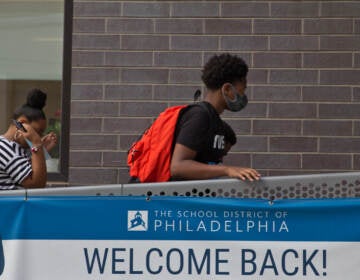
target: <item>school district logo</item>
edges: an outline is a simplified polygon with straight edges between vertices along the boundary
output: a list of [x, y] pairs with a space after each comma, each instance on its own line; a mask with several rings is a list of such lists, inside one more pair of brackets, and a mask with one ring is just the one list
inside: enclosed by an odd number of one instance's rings
[[4, 268], [5, 264], [5, 260], [3, 248], [1, 236], [0, 237], [0, 276], [2, 275]]
[[128, 231], [147, 231], [148, 227], [148, 211], [142, 211], [138, 210], [132, 211], [133, 210], [129, 211], [128, 212]]

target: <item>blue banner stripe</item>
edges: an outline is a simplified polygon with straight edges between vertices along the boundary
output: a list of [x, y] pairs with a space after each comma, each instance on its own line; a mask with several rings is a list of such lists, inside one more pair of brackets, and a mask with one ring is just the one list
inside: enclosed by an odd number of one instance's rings
[[275, 201], [272, 205], [266, 200], [258, 199], [178, 197], [152, 197], [149, 201], [144, 197], [67, 197], [32, 197], [28, 200], [18, 197], [5, 197], [0, 199], [0, 235], [4, 239], [59, 239], [72, 240], [76, 239], [91, 240], [224, 240], [255, 241], [323, 241], [360, 242], [360, 225], [358, 221], [360, 214], [360, 199], [323, 199], [283, 200]]

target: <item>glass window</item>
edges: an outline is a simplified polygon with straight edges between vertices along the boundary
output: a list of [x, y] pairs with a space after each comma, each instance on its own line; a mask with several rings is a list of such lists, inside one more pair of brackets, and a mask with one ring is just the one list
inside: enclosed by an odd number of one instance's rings
[[9, 125], [14, 109], [25, 102], [27, 92], [33, 88], [38, 88], [48, 93], [46, 108], [44, 108], [48, 121], [48, 130], [53, 130], [58, 134], [59, 142], [58, 147], [51, 151], [52, 159], [47, 161], [48, 173], [61, 173], [62, 144], [64, 138], [61, 134], [63, 118], [64, 95], [63, 72], [64, 12], [65, 0], [49, 0], [37, 1], [25, 0], [21, 1], [13, 0], [0, 0], [0, 116], [0, 130], [2, 134]]

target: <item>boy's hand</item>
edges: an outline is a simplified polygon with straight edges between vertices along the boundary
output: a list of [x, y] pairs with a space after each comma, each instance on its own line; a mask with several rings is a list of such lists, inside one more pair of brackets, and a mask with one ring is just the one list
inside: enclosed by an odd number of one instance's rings
[[237, 178], [245, 181], [246, 180], [252, 181], [257, 180], [259, 180], [261, 176], [256, 170], [251, 168], [247, 168], [230, 166], [227, 169], [227, 176], [233, 178]]

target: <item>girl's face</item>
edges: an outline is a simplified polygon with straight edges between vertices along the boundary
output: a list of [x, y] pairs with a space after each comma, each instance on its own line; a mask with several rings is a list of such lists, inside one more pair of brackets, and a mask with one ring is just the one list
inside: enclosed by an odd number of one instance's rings
[[40, 137], [42, 137], [45, 131], [47, 126], [47, 122], [46, 119], [38, 119], [40, 120], [32, 121], [30, 124], [34, 130], [38, 133]]
[[[38, 119], [40, 120], [33, 121], [29, 123], [29, 122], [24, 120], [24, 123], [28, 123], [35, 131], [38, 135], [42, 138], [47, 126], [47, 122], [46, 119]], [[29, 148], [29, 146], [25, 140], [24, 137], [19, 137], [19, 138], [15, 140], [23, 147], [25, 148]]]

